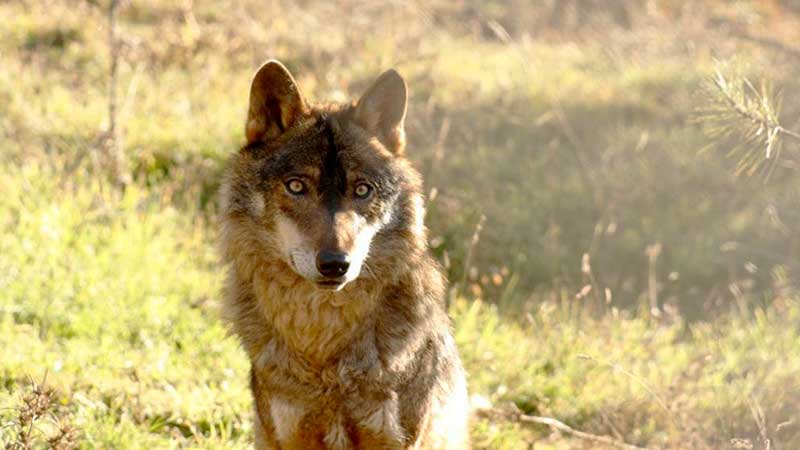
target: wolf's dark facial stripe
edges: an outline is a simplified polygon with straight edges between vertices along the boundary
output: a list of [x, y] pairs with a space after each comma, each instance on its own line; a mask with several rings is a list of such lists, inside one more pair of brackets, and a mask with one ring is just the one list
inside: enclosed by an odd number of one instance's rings
[[332, 125], [329, 117], [322, 117], [323, 132], [326, 138], [327, 148], [323, 159], [320, 173], [319, 188], [319, 193], [327, 206], [328, 210], [332, 213], [340, 207], [342, 196], [346, 195], [347, 184], [346, 173], [339, 157], [339, 147], [337, 146], [335, 136]]

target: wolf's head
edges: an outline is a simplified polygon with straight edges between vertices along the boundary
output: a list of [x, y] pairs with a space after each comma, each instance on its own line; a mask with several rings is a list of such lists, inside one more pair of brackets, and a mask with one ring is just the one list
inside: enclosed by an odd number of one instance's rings
[[235, 260], [245, 254], [264, 259], [279, 258], [298, 275], [322, 289], [338, 290], [357, 278], [389, 276], [393, 265], [405, 258], [414, 258], [425, 245], [420, 179], [403, 155], [405, 142], [404, 123], [407, 99], [406, 83], [396, 71], [390, 70], [381, 75], [356, 103], [345, 105], [311, 105], [305, 100], [292, 76], [282, 64], [271, 59], [259, 69], [252, 82], [246, 129], [247, 144], [232, 161], [223, 196], [223, 221], [225, 225], [228, 259]]

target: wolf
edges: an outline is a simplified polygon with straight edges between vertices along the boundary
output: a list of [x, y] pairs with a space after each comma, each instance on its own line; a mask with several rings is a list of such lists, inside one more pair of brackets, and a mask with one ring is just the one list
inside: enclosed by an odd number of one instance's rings
[[357, 101], [347, 104], [316, 104], [306, 101], [290, 72], [279, 61], [271, 60], [262, 65], [252, 80], [245, 130], [247, 144], [231, 157], [222, 185], [221, 228], [222, 257], [228, 268], [222, 311], [251, 363], [250, 382], [254, 403], [255, 447], [260, 450], [310, 450], [401, 449], [464, 450], [470, 448], [468, 426], [469, 409], [466, 380], [444, 307], [445, 280], [438, 265], [428, 252], [422, 179], [405, 155], [405, 120], [408, 96], [406, 82], [394, 69], [383, 72]]

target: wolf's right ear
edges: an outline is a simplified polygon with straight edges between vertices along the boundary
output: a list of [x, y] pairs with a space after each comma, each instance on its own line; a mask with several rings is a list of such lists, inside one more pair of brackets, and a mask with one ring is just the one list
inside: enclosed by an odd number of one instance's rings
[[262, 65], [255, 75], [251, 85], [249, 107], [246, 125], [246, 136], [248, 144], [276, 138], [295, 125], [302, 116], [308, 113], [308, 108], [292, 76], [285, 66], [276, 60], [269, 60]]
[[381, 75], [357, 102], [354, 111], [355, 120], [367, 130], [373, 133], [387, 146], [389, 150], [399, 155], [404, 151], [405, 141], [404, 122], [408, 98], [406, 83], [396, 70], [390, 69]]

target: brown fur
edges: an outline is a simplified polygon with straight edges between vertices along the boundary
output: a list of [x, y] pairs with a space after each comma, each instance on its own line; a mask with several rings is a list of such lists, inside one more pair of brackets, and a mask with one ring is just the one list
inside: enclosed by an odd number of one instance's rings
[[[260, 69], [253, 82], [246, 131], [248, 144], [232, 157], [223, 187], [222, 236], [223, 256], [229, 267], [224, 306], [227, 318], [251, 360], [251, 383], [255, 406], [256, 449], [468, 449], [466, 381], [443, 307], [444, 279], [435, 261], [428, 254], [420, 177], [404, 156], [405, 83], [394, 70], [383, 74], [357, 103], [349, 105], [307, 105], [290, 74], [281, 64], [271, 60]], [[293, 253], [288, 259], [285, 251], [287, 236], [319, 251], [324, 248], [364, 256], [363, 266], [353, 279], [335, 290], [323, 289], [301, 271]], [[287, 193], [286, 172], [299, 173], [308, 191], [300, 196]], [[367, 179], [375, 191], [367, 201], [351, 194], [358, 179]], [[365, 251], [360, 240], [370, 238]]]

